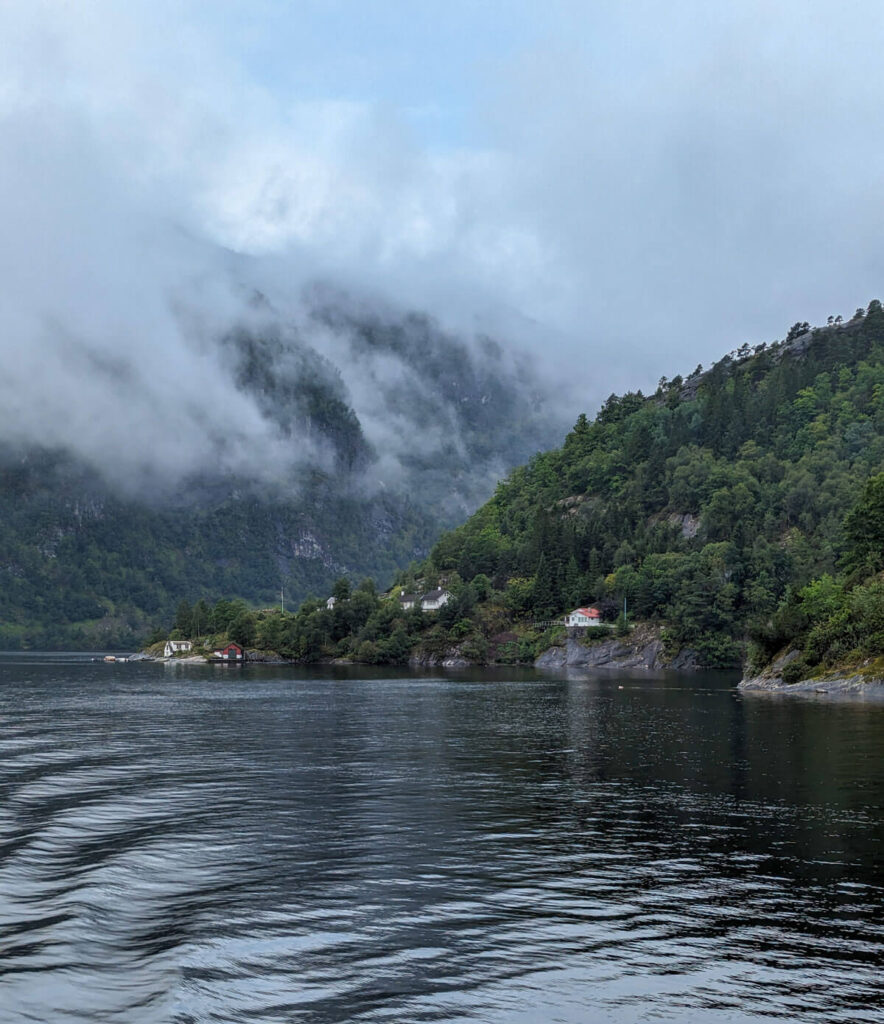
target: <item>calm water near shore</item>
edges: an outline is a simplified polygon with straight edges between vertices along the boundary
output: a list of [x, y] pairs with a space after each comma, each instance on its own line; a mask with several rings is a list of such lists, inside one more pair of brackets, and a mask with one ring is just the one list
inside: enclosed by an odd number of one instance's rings
[[93, 664], [78, 655], [4, 655], [0, 657], [0, 1023], [95, 1022], [502, 1022], [851, 1022], [884, 1022], [884, 701], [737, 694], [735, 675], [553, 679], [516, 671], [419, 677], [391, 672]]

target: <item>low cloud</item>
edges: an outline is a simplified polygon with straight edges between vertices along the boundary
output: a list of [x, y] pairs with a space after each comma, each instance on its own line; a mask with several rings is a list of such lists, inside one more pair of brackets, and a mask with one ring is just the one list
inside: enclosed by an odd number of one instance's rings
[[[873, 3], [641, 3], [515, 5], [525, 31], [469, 76], [479, 95], [462, 136], [433, 137], [416, 129], [413, 103], [338, 91], [320, 96], [257, 76], [221, 11], [246, 17], [246, 5], [8, 1], [0, 12], [0, 357], [0, 435], [8, 441], [69, 447], [110, 474], [186, 476], [210, 465], [272, 476], [295, 458], [323, 458], [310, 437], [284, 438], [254, 395], [237, 388], [221, 338], [234, 328], [265, 325], [253, 296], [264, 295], [278, 323], [335, 366], [366, 435], [390, 473], [409, 451], [436, 450], [451, 425], [435, 421], [401, 453], [402, 419], [385, 397], [398, 383], [421, 401], [419, 373], [388, 355], [355, 358], [349, 340], [316, 320], [309, 299], [314, 281], [328, 282], [378, 308], [423, 309], [476, 346], [484, 333], [505, 340], [501, 364], [512, 373], [522, 353], [553, 381], [563, 421], [617, 389], [652, 387], [658, 376], [691, 370], [745, 341], [770, 340], [796, 318], [818, 321], [873, 298], [881, 281], [883, 156], [879, 145], [884, 77], [878, 51], [884, 15]], [[281, 18], [279, 4], [258, 5], [254, 31]], [[491, 15], [431, 7], [430, 17], [480, 19]], [[342, 4], [339, 17], [367, 17], [361, 5]]]

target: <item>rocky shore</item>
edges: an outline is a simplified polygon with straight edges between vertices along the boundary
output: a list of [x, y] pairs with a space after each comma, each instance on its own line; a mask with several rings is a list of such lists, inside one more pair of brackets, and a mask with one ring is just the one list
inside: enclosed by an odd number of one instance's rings
[[685, 647], [674, 657], [667, 657], [659, 631], [649, 626], [638, 626], [628, 637], [612, 637], [608, 639], [586, 642], [586, 630], [570, 629], [563, 644], [552, 647], [540, 655], [535, 662], [535, 667], [547, 670], [554, 670], [602, 668], [623, 668], [653, 671], [664, 669], [687, 671], [697, 670], [699, 666], [697, 653]]
[[434, 668], [438, 667], [449, 668], [464, 668], [477, 664], [462, 655], [456, 647], [442, 654], [419, 652], [411, 656], [408, 661], [409, 667], [420, 668]]
[[836, 670], [824, 676], [807, 678], [788, 683], [783, 679], [783, 669], [801, 656], [799, 651], [793, 650], [782, 655], [756, 675], [744, 677], [738, 685], [739, 690], [748, 691], [789, 694], [815, 693], [834, 694], [872, 694], [884, 698], [884, 677], [869, 674], [853, 669]]

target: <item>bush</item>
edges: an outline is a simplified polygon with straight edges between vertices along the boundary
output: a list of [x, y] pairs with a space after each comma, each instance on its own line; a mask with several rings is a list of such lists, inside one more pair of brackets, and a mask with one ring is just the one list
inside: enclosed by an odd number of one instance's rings
[[783, 668], [782, 673], [783, 681], [787, 684], [792, 684], [800, 682], [807, 678], [808, 672], [808, 667], [804, 658], [800, 657], [792, 661]]
[[469, 660], [478, 664], [483, 664], [487, 663], [488, 647], [486, 639], [480, 634], [476, 633], [471, 636], [467, 640], [461, 647], [461, 653]]
[[582, 643], [586, 645], [610, 639], [614, 634], [614, 630], [609, 626], [603, 625], [584, 630], [580, 638]]
[[380, 651], [377, 644], [369, 640], [365, 640], [359, 646], [356, 657], [359, 662], [372, 665], [377, 664], [380, 660]]

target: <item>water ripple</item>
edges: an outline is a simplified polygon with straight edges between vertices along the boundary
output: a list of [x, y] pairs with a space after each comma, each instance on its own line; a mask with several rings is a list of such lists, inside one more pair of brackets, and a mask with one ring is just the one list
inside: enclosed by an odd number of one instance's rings
[[196, 1024], [200, 1022], [491, 1021], [725, 1021], [729, 1024], [776, 1019], [881, 1024], [884, 881], [881, 876], [884, 708], [793, 703], [783, 707], [738, 701], [720, 680], [641, 685], [499, 681], [323, 678], [264, 670], [221, 682], [199, 673], [170, 677], [154, 666], [129, 666], [111, 677], [101, 666], [0, 662], [0, 1021]]

